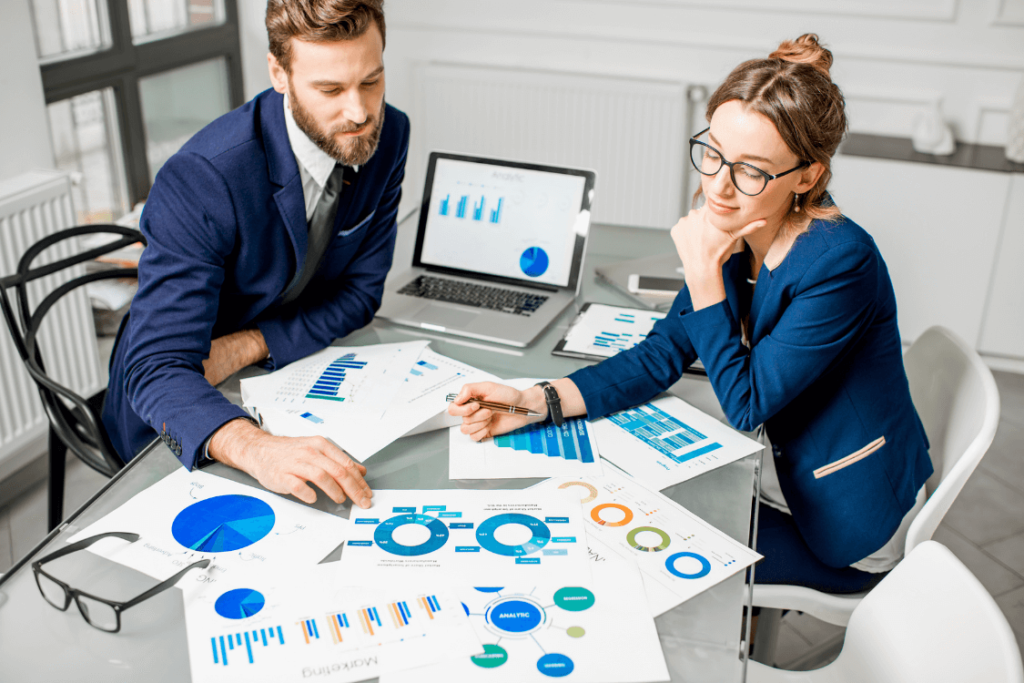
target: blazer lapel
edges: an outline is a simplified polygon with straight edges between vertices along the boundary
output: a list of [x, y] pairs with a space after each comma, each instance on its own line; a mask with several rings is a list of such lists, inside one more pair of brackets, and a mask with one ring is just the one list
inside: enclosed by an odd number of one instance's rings
[[[283, 98], [282, 94], [270, 90], [261, 104], [261, 124], [268, 165], [268, 171], [271, 182], [281, 188], [273, 196], [292, 243], [296, 269], [301, 268], [305, 260], [308, 247], [308, 229], [301, 178], [290, 143], [284, 119]], [[289, 280], [297, 270], [289, 274]]]

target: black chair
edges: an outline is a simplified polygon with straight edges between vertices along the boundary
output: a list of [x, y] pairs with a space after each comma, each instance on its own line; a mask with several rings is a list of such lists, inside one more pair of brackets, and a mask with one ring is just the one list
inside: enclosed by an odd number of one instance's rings
[[[0, 279], [0, 308], [17, 351], [38, 388], [50, 425], [49, 440], [48, 529], [55, 529], [62, 521], [66, 453], [69, 449], [88, 466], [107, 477], [112, 476], [125, 465], [112, 446], [100, 417], [105, 390], [87, 399], [57, 382], [47, 374], [37, 342], [37, 336], [45, 316], [61, 298], [76, 289], [89, 283], [106, 279], [137, 277], [137, 268], [120, 268], [78, 276], [54, 289], [31, 311], [27, 283], [56, 273], [138, 242], [146, 243], [140, 231], [115, 225], [89, 225], [62, 230], [39, 241], [27, 250], [20, 260], [15, 274]], [[31, 268], [32, 263], [42, 252], [58, 243], [71, 238], [104, 233], [121, 237], [111, 242], [37, 268]], [[8, 291], [14, 289], [17, 305], [17, 317]]]

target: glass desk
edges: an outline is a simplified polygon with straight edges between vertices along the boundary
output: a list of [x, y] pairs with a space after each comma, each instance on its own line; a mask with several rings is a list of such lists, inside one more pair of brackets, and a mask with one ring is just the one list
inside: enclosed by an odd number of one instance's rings
[[[157, 440], [0, 580], [0, 679], [7, 681], [185, 681], [190, 678], [181, 593], [170, 590], [124, 613], [121, 633], [105, 634], [87, 625], [73, 605], [62, 613], [46, 604], [36, 588], [29, 562], [64, 545], [67, 539], [173, 471], [180, 465], [163, 443]], [[593, 267], [674, 249], [667, 232], [595, 225], [588, 250], [581, 296], [531, 347], [522, 350], [457, 339], [377, 321], [337, 343], [341, 345], [359, 345], [427, 338], [434, 350], [506, 378], [523, 376], [561, 377], [587, 362], [554, 356], [550, 353], [584, 302], [632, 305], [625, 296], [594, 281]], [[741, 633], [743, 607], [749, 606], [750, 588], [742, 572], [658, 618], [656, 622], [673, 681], [744, 681], [746, 665], [745, 634]], [[445, 430], [402, 438], [367, 461], [368, 481], [373, 489], [520, 488], [537, 483], [540, 479], [451, 481], [447, 477], [447, 434]], [[756, 454], [663, 492], [741, 543], [751, 543], [752, 514], [760, 481], [760, 454]], [[133, 597], [157, 583], [154, 579], [83, 551], [48, 564], [53, 574], [76, 586], [118, 601]], [[723, 417], [710, 383], [704, 378], [685, 376], [670, 391], [713, 416]], [[397, 272], [409, 262], [416, 228], [415, 214], [401, 223], [395, 260]], [[245, 473], [216, 464], [205, 471], [253, 486], [259, 485]], [[238, 379], [260, 372], [249, 368], [219, 387], [232, 401], [240, 402]], [[348, 504], [336, 505], [320, 492], [315, 508], [347, 518]], [[325, 561], [337, 560], [343, 549], [337, 548]]]

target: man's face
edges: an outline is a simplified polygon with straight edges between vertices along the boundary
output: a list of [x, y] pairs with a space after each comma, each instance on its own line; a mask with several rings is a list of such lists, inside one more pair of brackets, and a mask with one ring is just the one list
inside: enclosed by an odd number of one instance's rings
[[361, 36], [352, 40], [322, 43], [313, 43], [291, 38], [291, 72], [287, 72], [269, 55], [271, 78], [278, 93], [287, 92], [292, 115], [300, 129], [327, 154], [345, 165], [363, 165], [370, 159], [376, 150], [383, 125], [385, 84], [383, 58], [383, 41], [375, 23]]

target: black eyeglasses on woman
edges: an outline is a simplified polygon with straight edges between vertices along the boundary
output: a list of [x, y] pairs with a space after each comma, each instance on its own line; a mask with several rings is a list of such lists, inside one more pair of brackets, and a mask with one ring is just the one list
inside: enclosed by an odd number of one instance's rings
[[731, 179], [735, 187], [742, 193], [749, 196], [755, 196], [764, 191], [769, 181], [782, 177], [810, 165], [807, 161], [785, 172], [773, 175], [745, 162], [728, 162], [718, 150], [697, 138], [708, 132], [711, 128], [707, 128], [689, 139], [691, 161], [696, 170], [704, 175], [715, 176], [724, 165], [729, 167]]

